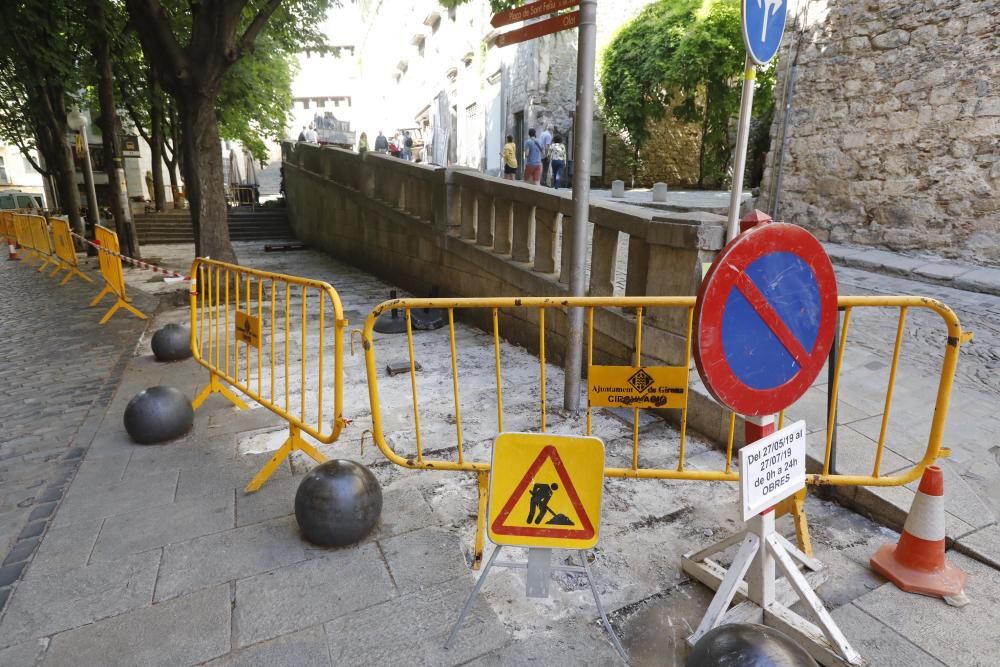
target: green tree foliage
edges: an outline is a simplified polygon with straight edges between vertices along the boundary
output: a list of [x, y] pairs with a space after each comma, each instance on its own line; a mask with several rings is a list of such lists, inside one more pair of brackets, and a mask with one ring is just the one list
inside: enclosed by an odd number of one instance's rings
[[[735, 0], [658, 0], [622, 29], [604, 53], [601, 70], [602, 107], [609, 126], [618, 130], [638, 157], [649, 136], [650, 123], [662, 119], [669, 110], [677, 120], [699, 124], [701, 133], [699, 185], [720, 185], [725, 181], [731, 154], [729, 124], [738, 115], [745, 53], [742, 39], [739, 2]], [[773, 66], [758, 72], [753, 114], [762, 120], [772, 113]], [[755, 150], [766, 152], [766, 147], [757, 142]]]
[[676, 84], [665, 75], [671, 68], [673, 57], [687, 27], [691, 24], [701, 0], [661, 0], [648, 6], [632, 21], [623, 27], [603, 53], [599, 75], [602, 106], [606, 123], [618, 130], [631, 148], [638, 153], [648, 138], [650, 123], [663, 117], [676, 93]]
[[291, 87], [296, 65], [292, 55], [276, 40], [267, 34], [258, 39], [258, 48], [251, 54], [235, 63], [227, 72], [223, 80], [216, 106], [220, 130], [220, 135], [223, 139], [240, 141], [257, 161], [264, 161], [267, 155], [266, 140], [281, 140], [290, 119], [290, 110], [293, 105]]

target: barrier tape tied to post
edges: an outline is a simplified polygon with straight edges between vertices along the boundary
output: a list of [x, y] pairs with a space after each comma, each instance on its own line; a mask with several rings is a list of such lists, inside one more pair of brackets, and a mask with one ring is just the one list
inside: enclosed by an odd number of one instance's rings
[[191, 280], [189, 276], [165, 269], [149, 263], [129, 257], [120, 253], [115, 252], [101, 246], [99, 242], [90, 240], [76, 233], [71, 231], [72, 236], [77, 238], [93, 247], [99, 251], [115, 256], [128, 263], [137, 267], [153, 271], [155, 273], [162, 273], [165, 277], [165, 282], [171, 283]]

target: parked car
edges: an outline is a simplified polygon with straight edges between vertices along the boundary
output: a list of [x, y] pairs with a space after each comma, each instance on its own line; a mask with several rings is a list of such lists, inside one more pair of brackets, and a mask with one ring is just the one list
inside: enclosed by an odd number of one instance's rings
[[28, 193], [17, 190], [8, 190], [4, 191], [0, 191], [0, 210], [21, 209], [41, 211], [45, 209], [42, 195], [33, 193]]

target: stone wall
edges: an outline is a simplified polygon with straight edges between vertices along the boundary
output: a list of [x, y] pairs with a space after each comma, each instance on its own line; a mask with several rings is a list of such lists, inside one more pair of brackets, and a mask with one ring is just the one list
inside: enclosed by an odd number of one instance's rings
[[[642, 152], [642, 165], [637, 175], [635, 186], [649, 186], [657, 182], [665, 182], [671, 187], [690, 187], [698, 185], [700, 132], [697, 124], [679, 122], [668, 114], [664, 118], [649, 124], [650, 137]], [[632, 176], [629, 164], [631, 151], [620, 138], [612, 134], [607, 134], [603, 180], [609, 187], [613, 180], [620, 179], [630, 185]]]
[[[778, 194], [778, 217], [805, 226], [822, 239], [884, 246], [899, 250], [931, 251], [940, 255], [989, 264], [1000, 264], [1000, 31], [1000, 4], [995, 0], [973, 2], [954, 0], [826, 0], [806, 3], [794, 29], [790, 18], [778, 74], [776, 120], [772, 129], [772, 148], [762, 188], [762, 208], [771, 212]], [[782, 96], [792, 82], [791, 113], [783, 114]], [[777, 186], [782, 147], [784, 151], [780, 191]], [[787, 142], [781, 142], [787, 121]]]

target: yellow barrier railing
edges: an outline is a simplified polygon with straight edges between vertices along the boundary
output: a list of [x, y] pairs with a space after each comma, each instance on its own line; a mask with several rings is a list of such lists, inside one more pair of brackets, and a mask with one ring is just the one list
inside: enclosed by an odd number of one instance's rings
[[30, 230], [33, 249], [41, 261], [38, 267], [38, 271], [41, 272], [47, 268], [49, 264], [54, 264], [58, 266], [58, 261], [55, 256], [46, 219], [43, 217], [35, 215], [24, 215]]
[[58, 261], [56, 268], [51, 272], [50, 277], [54, 277], [62, 271], [67, 271], [59, 285], [64, 285], [75, 275], [87, 282], [94, 282], [91, 278], [80, 271], [76, 252], [68, 222], [57, 218], [49, 218], [49, 223], [55, 248], [55, 255]]
[[98, 225], [95, 229], [95, 240], [98, 245], [98, 256], [100, 271], [105, 281], [105, 286], [101, 291], [90, 303], [91, 307], [97, 305], [105, 295], [110, 294], [114, 295], [116, 299], [115, 303], [106, 313], [100, 321], [101, 325], [105, 324], [118, 309], [124, 308], [141, 319], [147, 319], [146, 315], [141, 312], [132, 305], [126, 295], [119, 244], [117, 234], [109, 229]]
[[[633, 365], [621, 368], [626, 376], [643, 368], [642, 355], [643, 318], [653, 309], [681, 309], [686, 311], [687, 332], [686, 365], [675, 367], [646, 367], [654, 375], [669, 376], [671, 402], [663, 407], [680, 409], [679, 443], [675, 460], [667, 467], [644, 467], [640, 453], [639, 408], [634, 408], [631, 450], [627, 465], [605, 467], [605, 476], [623, 478], [738, 481], [740, 475], [733, 465], [735, 415], [731, 415], [724, 464], [719, 469], [689, 468], [687, 462], [688, 391], [692, 375], [697, 376], [690, 363], [694, 297], [603, 297], [599, 298], [559, 298], [410, 299], [385, 302], [376, 307], [367, 318], [363, 334], [374, 440], [384, 455], [394, 463], [407, 468], [470, 472], [479, 475], [479, 508], [474, 564], [481, 559], [485, 521], [485, 500], [490, 465], [488, 460], [475, 461], [467, 459], [463, 439], [458, 356], [456, 352], [455, 311], [486, 310], [492, 318], [496, 404], [496, 430], [475, 435], [479, 439], [504, 432], [504, 412], [499, 317], [501, 309], [537, 326], [539, 362], [537, 416], [537, 428], [544, 433], [548, 425], [545, 383], [545, 356], [546, 312], [577, 308], [586, 309], [588, 377], [595, 378], [595, 370], [615, 368], [594, 366], [594, 310], [613, 307], [634, 311]], [[913, 481], [942, 454], [941, 442], [960, 345], [971, 336], [962, 332], [958, 318], [948, 306], [931, 299], [903, 297], [839, 297], [839, 306], [844, 312], [841, 340], [835, 374], [839, 379], [852, 312], [858, 308], [893, 308], [899, 311], [896, 341], [874, 464], [870, 475], [836, 474], [830, 471], [832, 432], [826, 434], [822, 472], [807, 475], [807, 482], [816, 485], [899, 486]], [[931, 429], [922, 458], [910, 468], [887, 476], [880, 470], [907, 312], [912, 309], [925, 309], [940, 315], [947, 331]], [[444, 420], [455, 425], [455, 440], [451, 446], [441, 442], [442, 432], [435, 431], [435, 454], [454, 448], [454, 459], [425, 457], [416, 382], [411, 311], [428, 308], [447, 310], [449, 346], [434, 358], [451, 358], [452, 398], [448, 409], [439, 396], [435, 398], [436, 409], [445, 411]], [[394, 308], [405, 312], [411, 381], [410, 430], [414, 439], [406, 444], [411, 453], [400, 455], [386, 437], [379, 393], [373, 329], [377, 316]], [[588, 401], [586, 435], [593, 435], [592, 407]], [[833, 413], [827, 416], [834, 421], [839, 383], [832, 386]], [[521, 403], [528, 387], [518, 392]]]
[[34, 261], [43, 259], [34, 247], [34, 240], [32, 230], [29, 219], [26, 215], [15, 213], [13, 216], [13, 220], [17, 242], [25, 252], [21, 262], [27, 265], [31, 265]]
[[[286, 441], [246, 487], [248, 493], [259, 489], [282, 461], [294, 451], [300, 450], [321, 464], [328, 459], [301, 437], [303, 432], [325, 445], [336, 441], [346, 423], [343, 416], [343, 334], [347, 325], [338, 293], [328, 283], [256, 270], [198, 257], [191, 269], [191, 345], [195, 360], [210, 371], [209, 383], [192, 402], [196, 410], [211, 393], [221, 393], [242, 410], [247, 407], [225, 384], [234, 387], [287, 421], [291, 432]], [[324, 408], [324, 386], [333, 377], [333, 414]], [[333, 331], [327, 331], [332, 318]]]
[[14, 223], [14, 216], [13, 212], [7, 211], [0, 211], [0, 231], [9, 243], [16, 241], [16, 229]]

